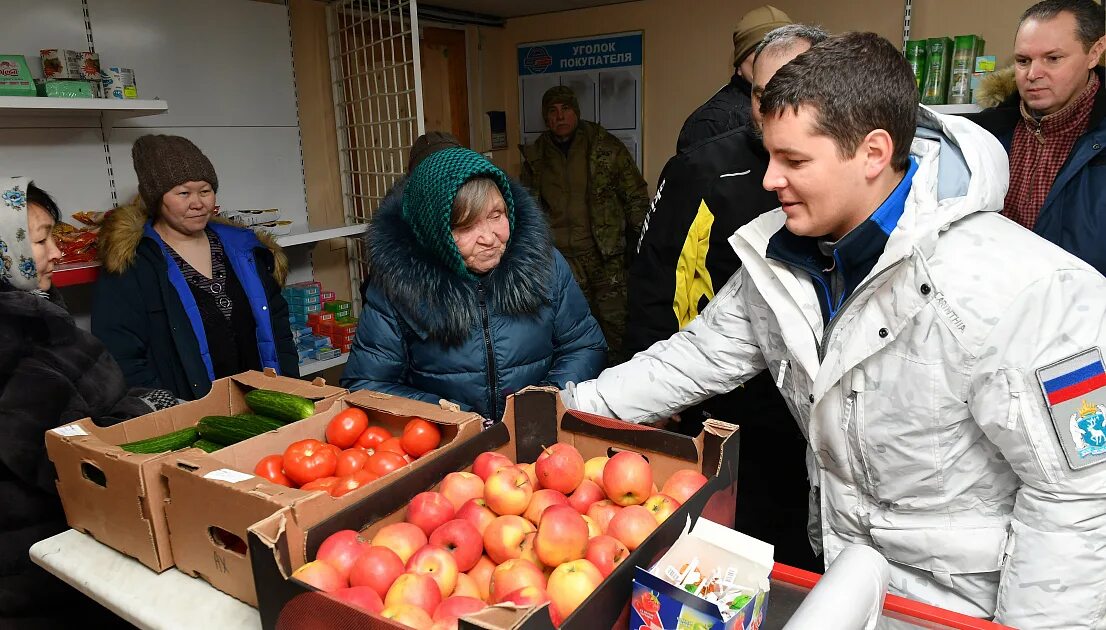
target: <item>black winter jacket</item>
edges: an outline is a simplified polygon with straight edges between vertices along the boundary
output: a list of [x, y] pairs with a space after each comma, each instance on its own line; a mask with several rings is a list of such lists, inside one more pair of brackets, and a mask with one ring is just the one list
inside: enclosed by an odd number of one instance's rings
[[677, 142], [676, 153], [682, 153], [697, 144], [722, 133], [742, 128], [748, 125], [751, 119], [751, 84], [735, 72], [730, 81], [688, 117], [682, 127]]

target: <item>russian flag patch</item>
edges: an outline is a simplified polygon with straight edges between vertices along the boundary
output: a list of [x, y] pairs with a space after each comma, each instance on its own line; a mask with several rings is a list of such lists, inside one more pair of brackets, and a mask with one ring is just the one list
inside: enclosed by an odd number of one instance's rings
[[1103, 363], [1101, 353], [1098, 348], [1092, 348], [1037, 370], [1037, 377], [1043, 392], [1058, 438], [1070, 467], [1075, 471], [1106, 460], [1106, 367]]

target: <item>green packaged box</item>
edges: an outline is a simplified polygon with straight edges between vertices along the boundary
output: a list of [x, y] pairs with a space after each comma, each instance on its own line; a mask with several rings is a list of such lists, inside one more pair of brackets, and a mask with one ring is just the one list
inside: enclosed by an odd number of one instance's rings
[[966, 104], [971, 102], [971, 92], [970, 83], [976, 57], [982, 52], [982, 38], [975, 35], [962, 35], [956, 37], [953, 49], [947, 99], [948, 104]]
[[45, 96], [49, 97], [72, 98], [94, 98], [94, 88], [91, 81], [83, 80], [68, 80], [46, 79], [43, 85], [43, 91]]
[[949, 86], [949, 74], [952, 60], [953, 42], [949, 37], [927, 39], [927, 52], [926, 72], [923, 85], [922, 103], [928, 105], [941, 105], [946, 103]]
[[24, 56], [20, 55], [0, 55], [0, 96], [29, 96], [33, 97], [38, 94]]
[[915, 77], [915, 82], [920, 96], [921, 96], [925, 78], [927, 54], [926, 47], [926, 40], [907, 40], [904, 52], [904, 56], [911, 67]]

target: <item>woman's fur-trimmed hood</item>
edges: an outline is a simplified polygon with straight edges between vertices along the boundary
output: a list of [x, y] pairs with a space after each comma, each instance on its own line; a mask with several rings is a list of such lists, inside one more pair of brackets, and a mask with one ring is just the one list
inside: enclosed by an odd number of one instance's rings
[[483, 285], [490, 312], [509, 316], [532, 315], [549, 302], [554, 264], [551, 237], [543, 215], [528, 191], [512, 179], [511, 190], [515, 204], [515, 227], [499, 265], [477, 281], [468, 280], [448, 269], [442, 261], [418, 243], [413, 231], [402, 217], [403, 184], [397, 185], [380, 206], [366, 236], [371, 267], [371, 281], [378, 286], [407, 324], [418, 333], [448, 346], [460, 345], [468, 338], [480, 320], [478, 287]]
[[[99, 231], [98, 240], [99, 257], [106, 271], [113, 273], [121, 273], [127, 270], [133, 263], [137, 254], [137, 248], [143, 237], [143, 230], [148, 218], [145, 206], [140, 197], [128, 204], [121, 206], [110, 212]], [[272, 254], [274, 261], [273, 276], [282, 287], [288, 272], [288, 262], [286, 256], [270, 233], [263, 231], [254, 231], [258, 239]], [[247, 229], [217, 216], [213, 216], [210, 221]]]
[[982, 79], [976, 93], [976, 102], [984, 109], [1000, 106], [1017, 93], [1017, 88], [1013, 65], [991, 73]]

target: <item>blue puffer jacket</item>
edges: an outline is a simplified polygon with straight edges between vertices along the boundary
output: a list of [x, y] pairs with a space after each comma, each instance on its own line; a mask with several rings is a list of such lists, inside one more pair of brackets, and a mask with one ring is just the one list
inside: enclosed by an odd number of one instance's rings
[[[1047, 196], [1033, 229], [1035, 233], [1059, 246], [1095, 267], [1101, 273], [1106, 274], [1106, 172], [1106, 156], [1102, 153], [1106, 145], [1106, 78], [1100, 65], [1095, 70], [1099, 75], [1100, 83], [1086, 131], [1078, 138]], [[1015, 128], [1021, 118], [1019, 95], [1015, 90], [1002, 105], [968, 117], [997, 137], [1009, 153]]]
[[607, 347], [601, 331], [563, 256], [552, 246], [547, 226], [534, 200], [521, 185], [511, 182], [515, 206], [515, 227], [502, 260], [495, 269], [477, 280], [467, 280], [450, 270], [416, 241], [414, 233], [402, 217], [402, 186], [392, 191], [378, 210], [367, 236], [373, 275], [365, 289], [364, 302], [356, 339], [340, 384], [350, 390], [369, 389], [434, 403], [445, 398], [488, 419], [499, 420], [504, 412], [505, 397], [529, 385], [548, 384], [563, 388], [569, 380], [577, 382], [595, 377], [605, 365]]

